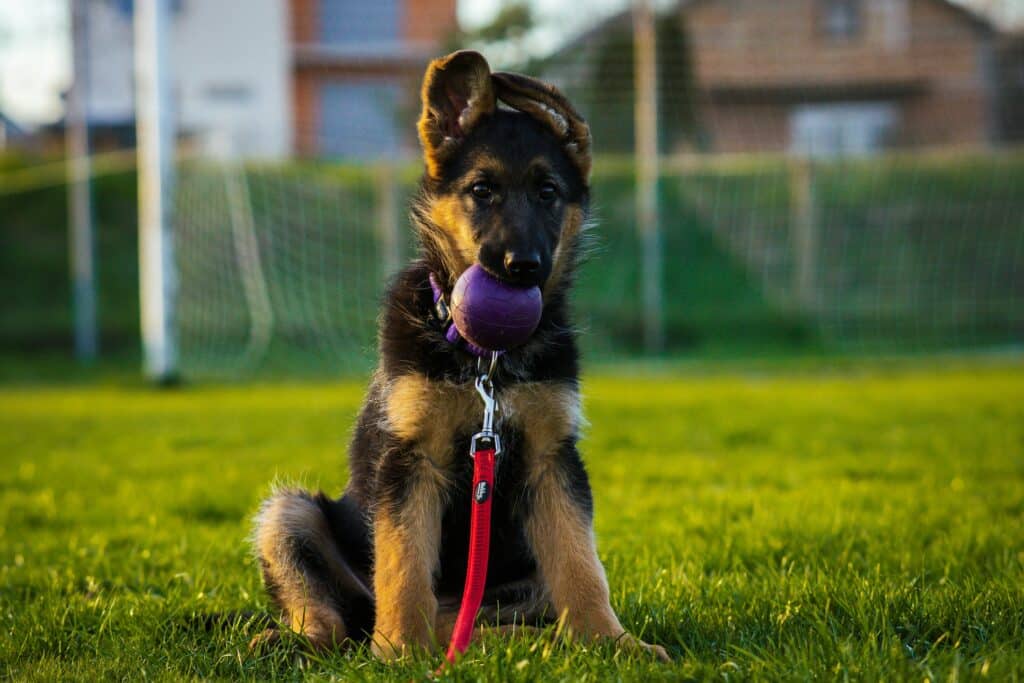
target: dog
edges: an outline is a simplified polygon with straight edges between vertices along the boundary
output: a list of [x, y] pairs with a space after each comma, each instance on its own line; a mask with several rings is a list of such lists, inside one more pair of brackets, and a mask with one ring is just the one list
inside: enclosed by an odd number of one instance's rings
[[410, 214], [420, 241], [420, 256], [394, 278], [386, 295], [379, 327], [379, 360], [350, 443], [350, 481], [340, 499], [293, 489], [279, 490], [262, 503], [254, 528], [254, 544], [266, 589], [288, 625], [319, 649], [370, 639], [373, 653], [386, 660], [446, 641], [454, 625], [466, 572], [472, 473], [470, 438], [479, 430], [483, 407], [474, 389], [478, 359], [464, 344], [453, 344], [446, 336], [444, 313], [435, 300], [430, 278], [449, 296], [458, 276], [475, 263], [505, 283], [542, 288], [544, 306], [540, 323], [528, 342], [501, 355], [497, 371], [498, 431], [503, 446], [494, 490], [489, 570], [478, 628], [538, 627], [560, 618], [574, 637], [613, 640], [619, 648], [647, 652], [668, 661], [664, 648], [642, 642], [626, 632], [610, 606], [608, 581], [595, 549], [591, 488], [576, 445], [582, 423], [578, 349], [567, 300], [588, 222], [591, 140], [588, 125], [557, 88], [524, 75], [494, 72], [480, 53], [460, 51], [429, 63], [422, 87], [422, 112], [417, 126], [426, 168]]

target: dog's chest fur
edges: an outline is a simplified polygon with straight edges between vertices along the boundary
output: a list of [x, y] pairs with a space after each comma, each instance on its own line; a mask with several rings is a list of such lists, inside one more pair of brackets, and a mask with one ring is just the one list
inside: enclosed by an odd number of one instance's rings
[[[387, 381], [382, 393], [383, 417], [381, 428], [386, 432], [409, 444], [436, 467], [448, 470], [455, 459], [469, 454], [456, 451], [456, 441], [480, 430], [483, 411], [482, 403], [472, 381], [457, 384], [445, 381], [430, 380], [422, 374], [410, 373]], [[574, 386], [557, 382], [517, 382], [509, 386], [498, 386], [496, 396], [498, 404], [497, 427], [499, 434], [517, 432], [524, 436], [522, 456], [532, 462], [554, 450], [561, 441], [575, 435], [581, 418], [578, 392]]]

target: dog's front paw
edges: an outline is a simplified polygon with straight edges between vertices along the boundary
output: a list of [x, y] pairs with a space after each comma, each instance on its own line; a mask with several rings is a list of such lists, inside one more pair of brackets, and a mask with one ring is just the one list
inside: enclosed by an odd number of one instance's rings
[[398, 659], [403, 655], [404, 647], [401, 645], [392, 641], [379, 633], [375, 633], [373, 637], [371, 648], [372, 653], [379, 659], [383, 661], [390, 661]]
[[672, 662], [671, 658], [662, 646], [654, 644], [650, 644], [638, 639], [627, 633], [621, 636], [616, 642], [617, 647], [621, 650], [629, 652], [644, 652], [663, 662]]

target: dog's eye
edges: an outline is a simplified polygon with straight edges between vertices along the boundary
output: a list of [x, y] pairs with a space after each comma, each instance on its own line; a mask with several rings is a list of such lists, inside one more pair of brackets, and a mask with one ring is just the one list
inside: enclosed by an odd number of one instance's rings
[[475, 197], [482, 200], [489, 200], [492, 196], [492, 187], [486, 183], [478, 182], [473, 185], [471, 189], [472, 192]]
[[547, 182], [542, 184], [539, 190], [539, 197], [542, 201], [547, 202], [554, 200], [557, 195], [557, 189], [553, 183]]

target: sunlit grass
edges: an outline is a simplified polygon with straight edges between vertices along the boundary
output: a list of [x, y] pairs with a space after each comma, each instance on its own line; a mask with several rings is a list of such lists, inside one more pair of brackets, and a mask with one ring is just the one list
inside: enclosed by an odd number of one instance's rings
[[[726, 373], [670, 379], [592, 378], [584, 385], [591, 425], [583, 445], [596, 495], [598, 538], [617, 609], [628, 628], [667, 647], [677, 660], [670, 666], [617, 654], [608, 646], [567, 645], [552, 637], [487, 638], [475, 645], [454, 678], [530, 680], [835, 678], [880, 679], [1020, 678], [1024, 673], [1024, 366], [1005, 364], [929, 368], [916, 364], [910, 368], [865, 365], [787, 375]], [[117, 385], [0, 388], [0, 677], [54, 680], [304, 677], [409, 680], [437, 666], [438, 656], [390, 666], [380, 665], [365, 651], [305, 659], [294, 646], [255, 656], [245, 648], [257, 625], [243, 621], [207, 629], [202, 615], [267, 607], [245, 540], [249, 518], [273, 479], [297, 480], [337, 493], [345, 483], [344, 451], [363, 386], [325, 384], [194, 387], [162, 392], [124, 383]]]

